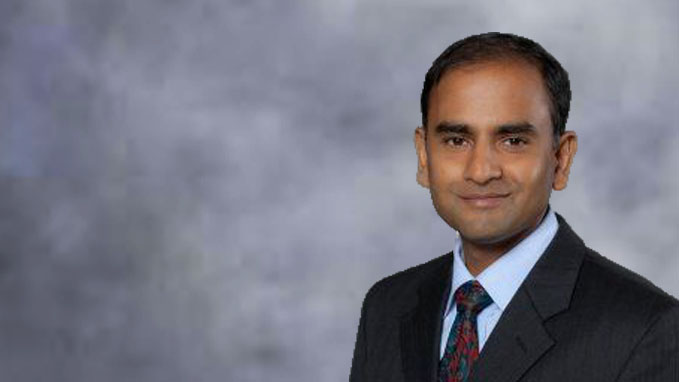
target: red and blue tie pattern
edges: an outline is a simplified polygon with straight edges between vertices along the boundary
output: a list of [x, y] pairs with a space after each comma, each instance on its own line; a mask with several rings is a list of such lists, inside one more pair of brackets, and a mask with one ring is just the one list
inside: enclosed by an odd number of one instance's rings
[[454, 299], [457, 306], [457, 314], [446, 344], [444, 355], [439, 364], [438, 382], [467, 382], [472, 366], [479, 356], [479, 349], [477, 329], [477, 314], [493, 302], [491, 298], [478, 281], [473, 280], [465, 283], [457, 289], [454, 295]]

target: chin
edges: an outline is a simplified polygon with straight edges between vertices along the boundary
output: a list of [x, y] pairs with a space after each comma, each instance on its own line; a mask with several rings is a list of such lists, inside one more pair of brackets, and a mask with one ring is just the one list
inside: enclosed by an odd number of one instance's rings
[[506, 227], [485, 224], [481, 226], [472, 226], [460, 227], [458, 231], [463, 239], [475, 243], [487, 245], [499, 243], [508, 239], [517, 234], [507, 227]]
[[465, 241], [476, 244], [485, 245], [491, 245], [499, 243], [503, 241], [507, 236], [500, 236], [487, 233], [483, 233], [467, 235], [460, 231], [460, 235]]

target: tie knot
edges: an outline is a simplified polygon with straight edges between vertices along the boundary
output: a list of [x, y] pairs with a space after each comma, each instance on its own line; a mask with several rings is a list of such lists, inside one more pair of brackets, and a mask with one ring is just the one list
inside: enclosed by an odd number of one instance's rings
[[467, 313], [473, 315], [477, 314], [493, 302], [492, 299], [478, 281], [474, 280], [470, 280], [459, 287], [456, 291], [454, 297], [457, 307], [458, 312], [463, 313]]

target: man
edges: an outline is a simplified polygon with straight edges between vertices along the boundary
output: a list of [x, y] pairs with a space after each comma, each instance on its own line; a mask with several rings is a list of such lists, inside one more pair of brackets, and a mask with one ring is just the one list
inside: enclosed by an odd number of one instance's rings
[[534, 41], [510, 34], [488, 33], [468, 37], [451, 45], [434, 62], [426, 76], [421, 98], [422, 126], [414, 130], [418, 163], [417, 182], [429, 189], [436, 212], [459, 235], [450, 253], [377, 282], [368, 292], [363, 303], [350, 376], [351, 382], [450, 381], [648, 381], [679, 382], [679, 302], [641, 277], [587, 248], [562, 217], [549, 207], [550, 190], [564, 190], [577, 146], [576, 133], [564, 130], [570, 105], [570, 87], [567, 73], [553, 57]]

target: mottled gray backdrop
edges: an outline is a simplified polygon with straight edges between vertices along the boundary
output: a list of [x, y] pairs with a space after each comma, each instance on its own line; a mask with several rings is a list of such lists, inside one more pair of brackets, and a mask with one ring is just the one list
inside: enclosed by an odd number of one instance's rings
[[554, 194], [553, 205], [592, 248], [648, 277], [671, 294], [679, 295], [679, 100], [679, 4], [675, 1], [565, 1], [325, 0], [291, 1], [155, 0], [1, 0], [0, 7], [0, 377], [1, 381], [190, 381], [347, 381], [362, 297], [373, 281], [451, 250], [453, 231], [435, 214], [428, 192], [415, 183], [416, 158], [411, 134], [419, 121], [419, 95], [424, 75], [433, 59], [451, 42], [470, 34], [493, 30], [512, 32], [535, 39], [553, 53], [571, 73], [574, 100], [568, 127], [579, 132], [580, 144], [568, 190]]

